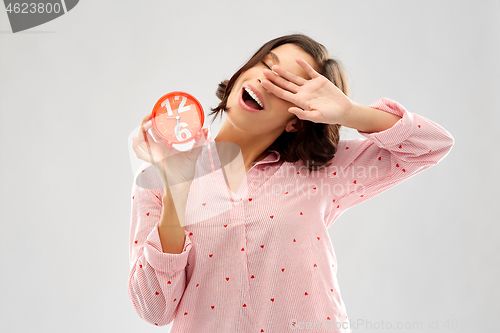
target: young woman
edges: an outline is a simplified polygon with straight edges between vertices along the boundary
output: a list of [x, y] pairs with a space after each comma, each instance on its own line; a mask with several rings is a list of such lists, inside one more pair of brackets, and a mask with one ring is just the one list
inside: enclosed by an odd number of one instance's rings
[[[173, 150], [148, 133], [150, 116], [144, 117], [140, 132], [133, 145], [138, 157], [145, 161], [133, 184], [130, 238], [130, 273], [128, 291], [136, 311], [142, 319], [159, 326], [173, 322], [171, 332], [288, 332], [298, 328], [334, 332], [350, 332], [349, 322], [336, 277], [336, 258], [327, 229], [344, 211], [394, 186], [437, 163], [447, 155], [454, 142], [453, 137], [439, 125], [406, 109], [391, 99], [383, 98], [367, 107], [350, 100], [345, 75], [339, 62], [330, 58], [324, 46], [303, 35], [288, 35], [266, 42], [231, 79], [220, 84], [216, 95], [222, 100], [210, 115], [227, 115], [215, 140], [207, 130], [189, 152], [173, 155]], [[339, 140], [340, 126], [357, 129], [366, 139]]]

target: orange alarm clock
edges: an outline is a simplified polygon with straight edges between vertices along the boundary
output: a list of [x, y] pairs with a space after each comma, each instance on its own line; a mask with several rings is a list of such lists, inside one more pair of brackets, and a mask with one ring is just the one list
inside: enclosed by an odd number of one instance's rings
[[196, 98], [189, 94], [184, 92], [177, 91], [168, 93], [160, 98], [156, 103], [152, 112], [152, 125], [157, 134], [164, 140], [169, 147], [173, 144], [182, 144], [202, 135], [202, 130], [204, 122], [204, 114], [203, 109], [200, 103]]

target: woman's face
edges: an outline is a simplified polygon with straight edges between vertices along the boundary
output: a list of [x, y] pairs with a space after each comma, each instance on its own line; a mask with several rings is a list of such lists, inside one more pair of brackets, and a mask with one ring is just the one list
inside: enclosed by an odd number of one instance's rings
[[[317, 69], [314, 59], [300, 47], [294, 44], [285, 44], [279, 46], [274, 49], [259, 63], [241, 74], [235, 83], [228, 98], [226, 106], [230, 109], [226, 112], [227, 118], [233, 126], [242, 131], [252, 134], [272, 134], [277, 137], [285, 130], [291, 132], [296, 131], [292, 125], [297, 122], [298, 118], [287, 110], [296, 105], [279, 98], [262, 87], [260, 80], [264, 80], [263, 70], [274, 65], [278, 65], [292, 73], [306, 79], [311, 79], [295, 60], [298, 57], [302, 58], [314, 68]], [[258, 98], [257, 102], [254, 97]]]

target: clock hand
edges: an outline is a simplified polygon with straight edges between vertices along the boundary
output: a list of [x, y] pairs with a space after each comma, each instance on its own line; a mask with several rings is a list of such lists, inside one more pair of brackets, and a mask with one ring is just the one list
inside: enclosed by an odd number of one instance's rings
[[175, 135], [178, 136], [179, 136], [179, 126], [180, 116], [178, 114], [179, 112], [178, 111], [179, 107], [177, 107], [176, 110], [176, 117], [177, 123], [175, 129]]
[[175, 132], [176, 136], [179, 136], [179, 121], [180, 117], [178, 116], [176, 116], [177, 123], [175, 127]]

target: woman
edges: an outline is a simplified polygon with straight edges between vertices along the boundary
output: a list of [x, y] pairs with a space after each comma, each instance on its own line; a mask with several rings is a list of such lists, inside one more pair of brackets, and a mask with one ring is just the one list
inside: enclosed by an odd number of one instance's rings
[[[172, 151], [155, 142], [147, 131], [151, 126], [147, 115], [143, 120], [142, 135], [134, 139], [134, 151], [146, 162], [138, 173], [133, 187], [130, 241], [130, 264], [129, 295], [137, 312], [142, 319], [159, 326], [173, 323], [171, 332], [288, 332], [300, 327], [315, 331], [350, 332], [349, 321], [336, 278], [336, 259], [327, 229], [345, 210], [378, 194], [439, 162], [450, 150], [454, 142], [453, 137], [436, 123], [410, 112], [393, 100], [383, 98], [368, 107], [349, 100], [344, 71], [339, 62], [330, 58], [324, 46], [303, 35], [288, 35], [269, 41], [229, 80], [219, 84], [217, 96], [222, 100], [210, 115], [226, 113], [227, 117], [215, 139], [208, 133], [197, 141], [194, 147], [208, 147], [201, 151], [194, 149], [169, 161]], [[366, 139], [339, 140], [340, 126], [357, 129]], [[156, 168], [149, 167], [155, 162], [137, 147], [156, 153]], [[190, 171], [178, 171], [181, 164]]]

